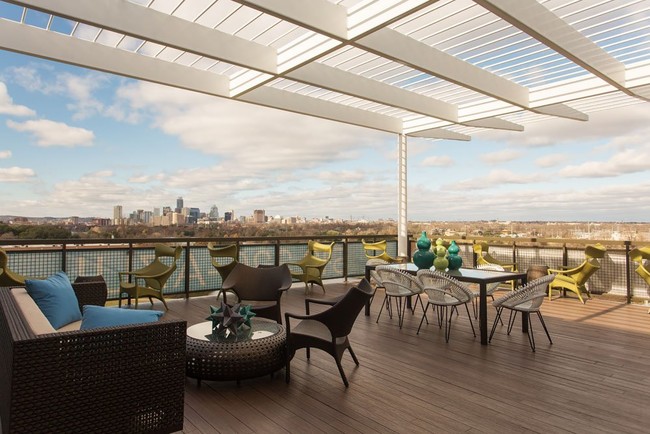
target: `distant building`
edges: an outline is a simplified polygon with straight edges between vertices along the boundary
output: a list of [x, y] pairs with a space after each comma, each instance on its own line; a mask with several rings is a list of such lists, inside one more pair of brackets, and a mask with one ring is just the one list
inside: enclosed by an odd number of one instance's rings
[[177, 199], [175, 212], [180, 213], [184, 206], [184, 204], [183, 197], [178, 197]]
[[162, 215], [167, 215], [172, 213], [172, 211], [171, 207], [167, 206], [165, 206], [162, 211]]
[[209, 218], [217, 220], [219, 217], [218, 207], [215, 205], [213, 205], [210, 210], [209, 214]]
[[123, 220], [123, 209], [122, 205], [115, 205], [113, 211], [113, 224], [115, 225], [119, 225], [123, 223], [122, 218]]
[[153, 216], [156, 217], [160, 217], [161, 215], [161, 209], [158, 207], [154, 207], [153, 210]]
[[253, 222], [257, 224], [265, 223], [265, 210], [254, 210], [253, 213]]
[[228, 211], [224, 213], [224, 222], [233, 221], [235, 217], [234, 212], [235, 211]]
[[189, 208], [189, 211], [187, 215], [187, 223], [190, 224], [196, 224], [198, 221], [201, 213], [199, 208]]

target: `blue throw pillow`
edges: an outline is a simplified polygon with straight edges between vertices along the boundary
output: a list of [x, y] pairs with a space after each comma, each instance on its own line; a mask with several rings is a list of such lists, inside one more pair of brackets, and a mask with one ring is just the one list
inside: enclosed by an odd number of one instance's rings
[[136, 310], [113, 308], [91, 305], [84, 305], [82, 321], [80, 328], [82, 330], [104, 327], [110, 327], [133, 324], [155, 322], [163, 315], [163, 311], [145, 310]]
[[33, 299], [39, 308], [48, 320], [54, 329], [58, 329], [70, 323], [77, 321], [81, 319], [81, 313], [79, 309], [77, 298], [67, 275], [63, 272], [59, 272], [44, 280], [28, 279], [25, 282], [26, 290]]

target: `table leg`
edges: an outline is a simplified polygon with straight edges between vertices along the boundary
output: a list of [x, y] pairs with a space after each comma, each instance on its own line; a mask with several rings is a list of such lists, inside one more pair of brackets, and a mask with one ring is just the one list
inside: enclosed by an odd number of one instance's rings
[[483, 283], [480, 283], [479, 288], [480, 288], [479, 301], [479, 322], [481, 345], [488, 345], [487, 320], [487, 284]]
[[[365, 316], [370, 316], [370, 311], [371, 299], [366, 300], [365, 309]], [[370, 274], [371, 268], [367, 266], [365, 268], [365, 278], [369, 283], [370, 281]]]
[[[529, 317], [529, 313], [527, 312], [522, 312], [522, 322], [521, 326], [523, 334], [524, 333], [528, 333]], [[522, 286], [526, 284], [527, 282], [527, 276], [521, 278]]]

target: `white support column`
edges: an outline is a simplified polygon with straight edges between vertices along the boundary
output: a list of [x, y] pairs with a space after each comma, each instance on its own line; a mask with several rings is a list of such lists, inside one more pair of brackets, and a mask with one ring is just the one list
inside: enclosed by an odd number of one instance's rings
[[408, 245], [407, 192], [407, 136], [401, 133], [398, 138], [398, 250], [397, 252], [399, 257], [403, 257], [408, 259]]

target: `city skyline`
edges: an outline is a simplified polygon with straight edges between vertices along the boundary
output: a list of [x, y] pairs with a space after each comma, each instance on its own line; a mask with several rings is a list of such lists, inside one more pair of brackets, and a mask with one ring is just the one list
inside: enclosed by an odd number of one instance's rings
[[[4, 198], [1, 214], [37, 217], [70, 215], [110, 217], [114, 204], [121, 203], [125, 210], [160, 207], [180, 197], [204, 211], [213, 206], [251, 216], [255, 209], [265, 209], [268, 215], [330, 216], [336, 218], [397, 219], [396, 135], [217, 98], [2, 51], [0, 55], [0, 189]], [[487, 131], [475, 134], [471, 142], [437, 141], [409, 138], [408, 187], [410, 221], [453, 220], [648, 221], [650, 206], [650, 142], [650, 104], [640, 104], [591, 114], [588, 122], [555, 119], [527, 125], [524, 132]]]

